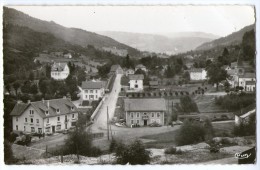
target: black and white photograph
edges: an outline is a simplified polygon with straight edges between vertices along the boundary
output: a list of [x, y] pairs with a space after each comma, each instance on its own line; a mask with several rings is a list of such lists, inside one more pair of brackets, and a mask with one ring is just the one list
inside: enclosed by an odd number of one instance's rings
[[247, 4], [197, 5], [82, 5], [17, 5], [2, 5], [2, 23], [3, 111], [3, 156], [5, 165], [117, 165], [197, 165], [256, 164], [257, 139], [256, 134], [257, 129], [256, 58], [257, 53], [256, 42], [256, 9], [254, 5]]

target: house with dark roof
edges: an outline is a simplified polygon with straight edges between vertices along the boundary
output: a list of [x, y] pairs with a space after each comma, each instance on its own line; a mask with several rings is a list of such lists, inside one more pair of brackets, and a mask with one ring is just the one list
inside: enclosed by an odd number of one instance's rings
[[133, 75], [129, 75], [129, 80], [130, 90], [136, 90], [138, 91], [143, 90], [143, 85], [144, 75], [142, 74], [137, 74]]
[[123, 70], [120, 65], [112, 65], [110, 70], [110, 74], [123, 74]]
[[64, 63], [58, 62], [59, 63], [54, 63], [51, 68], [51, 78], [55, 79], [56, 80], [63, 80], [67, 78], [69, 76], [70, 72], [69, 68], [67, 64], [68, 63]]
[[106, 82], [102, 81], [98, 81], [92, 80], [94, 81], [88, 81], [82, 82], [80, 89], [81, 90], [80, 94], [81, 96], [81, 100], [84, 101], [96, 101], [103, 97], [105, 93], [105, 90]]
[[141, 98], [143, 99], [137, 98], [139, 99], [124, 99], [124, 108], [126, 120], [126, 125], [129, 126], [134, 125], [132, 124], [137, 124], [141, 126], [146, 126], [152, 123], [157, 123], [161, 125], [164, 125], [164, 117], [166, 110], [166, 104], [165, 99], [161, 98]]
[[63, 98], [61, 99], [45, 100], [33, 102], [28, 101], [27, 103], [17, 102], [11, 113], [12, 119], [13, 131], [17, 132], [34, 133], [40, 133], [40, 134], [44, 133], [49, 134], [69, 129], [75, 127], [76, 123], [78, 119], [78, 111], [74, 104], [69, 100], [71, 99]]

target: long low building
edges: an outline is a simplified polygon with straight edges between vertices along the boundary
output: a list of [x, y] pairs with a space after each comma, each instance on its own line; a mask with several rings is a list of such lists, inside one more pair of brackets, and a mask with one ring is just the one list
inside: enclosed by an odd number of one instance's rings
[[164, 125], [164, 118], [166, 110], [166, 104], [165, 99], [161, 98], [152, 98], [146, 99], [142, 98], [144, 99], [125, 99], [124, 102], [124, 109], [126, 117], [126, 125], [129, 126], [134, 125], [132, 124], [137, 124], [141, 126], [146, 126], [150, 124], [155, 122], [161, 125]]
[[63, 98], [61, 99], [45, 100], [33, 102], [28, 101], [27, 103], [18, 102], [15, 106], [11, 113], [12, 118], [13, 132], [38, 133], [40, 134], [44, 133], [49, 134], [69, 129], [75, 126], [78, 119], [78, 111], [74, 104], [69, 99]]

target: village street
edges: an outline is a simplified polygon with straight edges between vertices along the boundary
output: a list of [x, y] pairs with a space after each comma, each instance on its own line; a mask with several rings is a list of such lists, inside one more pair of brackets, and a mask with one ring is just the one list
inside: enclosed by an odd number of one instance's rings
[[106, 94], [105, 99], [97, 115], [94, 119], [93, 125], [91, 125], [91, 131], [94, 132], [100, 132], [100, 130], [104, 130], [107, 129], [107, 108], [108, 110], [109, 118], [110, 120], [113, 118], [116, 106], [118, 96], [121, 89], [121, 85], [120, 81], [121, 81], [122, 74], [117, 74], [116, 78], [115, 79], [113, 87], [110, 93], [108, 94]]

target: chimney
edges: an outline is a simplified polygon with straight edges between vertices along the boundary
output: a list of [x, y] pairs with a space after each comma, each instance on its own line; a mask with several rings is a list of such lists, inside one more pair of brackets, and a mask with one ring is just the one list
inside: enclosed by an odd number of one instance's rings
[[30, 104], [32, 102], [29, 100], [28, 99], [27, 104]]

